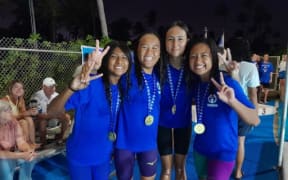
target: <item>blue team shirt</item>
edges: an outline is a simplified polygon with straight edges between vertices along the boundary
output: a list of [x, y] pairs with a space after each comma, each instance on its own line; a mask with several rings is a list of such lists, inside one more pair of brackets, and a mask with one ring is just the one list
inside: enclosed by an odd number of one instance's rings
[[[143, 87], [141, 88], [138, 86], [137, 79], [134, 72], [132, 70], [131, 79], [131, 84], [129, 90], [124, 90], [125, 95], [120, 108], [119, 113], [118, 126], [117, 130], [118, 134], [118, 137], [116, 141], [116, 148], [128, 150], [134, 152], [140, 152], [152, 150], [157, 149], [157, 132], [159, 119], [160, 107], [160, 97], [161, 91], [159, 82], [157, 77], [155, 76], [157, 80], [157, 89], [156, 96], [152, 112], [150, 113], [154, 116], [154, 121], [152, 125], [148, 126], [145, 125], [145, 118], [148, 114], [148, 102], [147, 91], [143, 80]], [[145, 77], [147, 80], [151, 91], [153, 88], [153, 84], [152, 75], [145, 74]], [[122, 79], [125, 81], [125, 78]]]
[[273, 64], [270, 62], [263, 62], [259, 64], [259, 70], [260, 82], [263, 83], [269, 83], [270, 77], [270, 72], [271, 74], [274, 70]]
[[[234, 161], [236, 156], [237, 148], [238, 144], [238, 116], [236, 112], [228, 105], [221, 101], [218, 97], [216, 93], [208, 93], [207, 97], [203, 97], [204, 91], [209, 83], [201, 83], [201, 99], [204, 98], [204, 105], [202, 123], [205, 125], [206, 129], [204, 133], [200, 135], [195, 135], [194, 147], [195, 151], [209, 158], [214, 159], [226, 161]], [[253, 104], [249, 100], [238, 83], [229, 76], [224, 76], [226, 84], [234, 89], [235, 95], [238, 100], [248, 107], [254, 108]], [[193, 93], [196, 99], [197, 90]], [[193, 87], [196, 89], [198, 87]]]
[[73, 130], [71, 134], [68, 139], [66, 146], [67, 152], [67, 158], [72, 162], [81, 165], [97, 165], [101, 164], [110, 160], [113, 148], [113, 144], [108, 138], [109, 127], [110, 117], [110, 107], [108, 101], [106, 97], [103, 82], [101, 78], [91, 81], [88, 87], [82, 90], [75, 92], [68, 100], [65, 105], [65, 110], [75, 110], [75, 120]]
[[[183, 73], [181, 84], [176, 99], [176, 113], [173, 115], [171, 110], [174, 103], [173, 101], [169, 83], [168, 74], [168, 69], [167, 71], [167, 77], [165, 82], [162, 88], [160, 107], [161, 108], [160, 112], [160, 116], [159, 125], [164, 127], [171, 128], [178, 128], [191, 127], [191, 116], [189, 102], [186, 100], [189, 100], [189, 96], [187, 90], [185, 80], [185, 76]], [[169, 64], [171, 74], [174, 91], [174, 95], [175, 94], [180, 74], [180, 70], [178, 70], [170, 65]]]

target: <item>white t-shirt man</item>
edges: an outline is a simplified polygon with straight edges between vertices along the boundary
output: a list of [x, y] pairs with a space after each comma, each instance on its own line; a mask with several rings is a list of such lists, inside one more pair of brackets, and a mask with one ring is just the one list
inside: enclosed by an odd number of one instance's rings
[[[48, 77], [43, 80], [43, 82], [42, 89], [38, 91], [31, 96], [30, 101], [32, 100], [36, 100], [37, 102], [37, 106], [40, 111], [39, 113], [46, 114], [47, 112], [47, 108], [48, 106], [55, 97], [59, 95], [55, 90], [56, 83], [54, 79], [50, 77]], [[49, 127], [56, 127], [59, 121], [58, 119], [49, 119], [48, 124]], [[46, 95], [45, 93], [46, 91]]]
[[239, 74], [238, 72], [239, 78], [239, 82], [246, 95], [248, 96], [248, 88], [255, 88], [259, 86], [260, 86], [260, 82], [259, 75], [256, 65], [252, 63], [244, 61], [243, 61], [239, 63]]
[[38, 91], [32, 95], [31, 99], [36, 99], [38, 101], [38, 105], [41, 107], [42, 113], [47, 113], [47, 107], [54, 98], [60, 94], [56, 92], [53, 93], [49, 99], [48, 98], [45, 94], [43, 90], [43, 89]]

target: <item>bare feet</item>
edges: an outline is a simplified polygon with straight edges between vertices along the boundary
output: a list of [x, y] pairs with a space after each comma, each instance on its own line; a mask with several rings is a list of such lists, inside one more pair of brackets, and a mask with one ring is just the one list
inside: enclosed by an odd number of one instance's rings
[[244, 174], [244, 172], [242, 171], [238, 172], [235, 172], [235, 176], [234, 179], [239, 180], [241, 180], [243, 178]]

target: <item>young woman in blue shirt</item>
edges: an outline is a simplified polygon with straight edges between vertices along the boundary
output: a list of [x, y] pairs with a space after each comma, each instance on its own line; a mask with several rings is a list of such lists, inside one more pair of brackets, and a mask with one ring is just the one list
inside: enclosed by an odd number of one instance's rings
[[[96, 41], [96, 50], [89, 54], [88, 60], [83, 67], [81, 75], [76, 76], [71, 83], [68, 88], [53, 100], [48, 109], [48, 113], [52, 114], [56, 114], [65, 110], [75, 110], [75, 120], [72, 133], [69, 137], [66, 145], [67, 153], [67, 157], [70, 176], [72, 180], [78, 180], [82, 179], [89, 180], [107, 179], [108, 180], [109, 176], [111, 155], [114, 149], [114, 143], [117, 138], [116, 126], [117, 122], [117, 116], [122, 98], [122, 92], [118, 83], [122, 75], [126, 74], [131, 64], [130, 51], [126, 44], [113, 41], [101, 52], [99, 49], [99, 41]], [[94, 68], [98, 70], [101, 64], [100, 72], [103, 73], [103, 77], [96, 76], [90, 77], [89, 74]]]
[[135, 156], [137, 159], [140, 171], [141, 179], [146, 180], [155, 179], [158, 155], [157, 146], [157, 133], [160, 109], [160, 97], [161, 91], [160, 86], [159, 77], [155, 71], [155, 65], [161, 62], [160, 57], [160, 40], [157, 34], [153, 32], [145, 32], [144, 34], [140, 35], [135, 44], [134, 67], [131, 73], [131, 81], [129, 89], [123, 91], [125, 93], [119, 114], [118, 129], [117, 127], [118, 137], [116, 142], [115, 157], [115, 162], [117, 177], [120, 180], [127, 180], [132, 178], [135, 160]]
[[186, 100], [188, 93], [185, 81], [184, 68], [184, 62], [185, 58], [184, 54], [186, 46], [190, 38], [188, 26], [181, 21], [174, 21], [167, 29], [164, 38], [165, 44], [164, 59], [163, 57], [164, 81], [161, 91], [161, 96], [162, 96], [160, 104], [160, 117], [158, 129], [158, 150], [161, 157], [161, 180], [171, 179], [171, 172], [173, 167], [175, 167], [176, 179], [180, 179], [184, 180], [187, 179], [185, 167], [186, 161], [186, 155], [187, 155], [190, 143], [191, 131], [191, 122], [190, 113], [190, 107]]
[[193, 93], [193, 99], [196, 105], [196, 110], [197, 116], [196, 123], [193, 129], [196, 134], [194, 144], [194, 156], [196, 169], [199, 179], [216, 180], [229, 180], [231, 174], [233, 170], [237, 151], [238, 125], [238, 116], [248, 124], [253, 125], [259, 124], [259, 118], [256, 110], [243, 91], [238, 82], [230, 77], [219, 72], [217, 51], [217, 47], [214, 41], [207, 39], [196, 39], [187, 48], [188, 52], [187, 71], [187, 82]]

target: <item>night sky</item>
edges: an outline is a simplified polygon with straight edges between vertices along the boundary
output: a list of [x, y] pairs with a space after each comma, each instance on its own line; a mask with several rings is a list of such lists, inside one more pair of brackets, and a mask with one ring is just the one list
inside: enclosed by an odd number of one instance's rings
[[[128, 18], [132, 22], [145, 22], [145, 17], [149, 11], [156, 11], [156, 22], [155, 26], [166, 25], [170, 24], [173, 20], [182, 20], [192, 27], [191, 31], [198, 34], [202, 34], [205, 26], [207, 26], [209, 31], [215, 33], [215, 37], [220, 35], [224, 29], [225, 37], [232, 36], [236, 29], [246, 28], [237, 23], [236, 17], [243, 9], [241, 5], [242, 0], [178, 0], [174, 1], [170, 0], [141, 0], [143, 1], [135, 0], [103, 0], [104, 4], [107, 22], [109, 24], [118, 19], [124, 17]], [[288, 0], [249, 0], [257, 3], [257, 6], [266, 11], [272, 15], [271, 24], [271, 32], [275, 33], [279, 32], [281, 36], [269, 40], [270, 42], [274, 40], [278, 41], [282, 46], [286, 46], [288, 38], [288, 24], [286, 18], [288, 18]], [[10, 12], [14, 5], [12, 1], [5, 0], [5, 8], [1, 2], [3, 0], [0, 0], [0, 27], [8, 27], [15, 18]], [[226, 4], [229, 13], [224, 22], [224, 18], [215, 14], [215, 9], [221, 2]], [[78, 3], [83, 3], [82, 1]]]
[[[239, 0], [189, 0], [164, 1], [162, 0], [146, 0], [142, 1], [132, 0], [123, 0], [119, 1], [111, 0], [104, 0], [105, 11], [107, 20], [109, 22], [121, 17], [126, 17], [133, 21], [143, 21], [145, 15], [151, 10], [157, 11], [157, 18], [156, 20], [158, 25], [163, 25], [170, 24], [172, 21], [180, 19], [192, 26], [192, 31], [199, 33], [203, 32], [204, 27], [207, 26], [209, 31], [213, 31], [217, 34], [221, 34], [224, 28], [225, 35], [230, 36], [234, 33], [235, 29], [239, 29], [239, 25], [236, 20], [236, 16], [241, 10], [241, 5]], [[287, 42], [288, 36], [288, 24], [286, 18], [288, 18], [288, 0], [256, 0], [264, 10], [272, 14], [272, 18], [271, 23], [272, 27], [272, 31], [281, 33], [281, 42]], [[221, 2], [225, 2], [229, 10], [229, 14], [224, 24], [224, 18], [215, 15], [215, 7]]]

